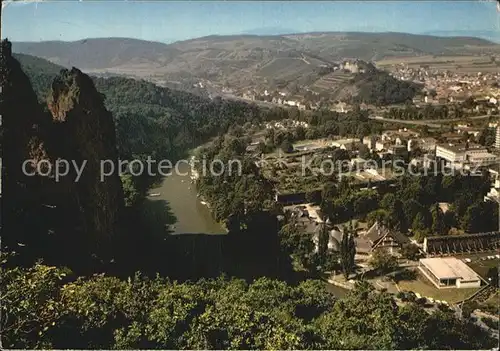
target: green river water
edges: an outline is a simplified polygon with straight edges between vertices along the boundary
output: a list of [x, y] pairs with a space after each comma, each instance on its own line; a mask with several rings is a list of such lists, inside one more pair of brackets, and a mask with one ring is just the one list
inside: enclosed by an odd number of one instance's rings
[[[173, 228], [173, 234], [226, 234], [225, 229], [213, 219], [210, 210], [206, 205], [202, 204], [200, 198], [197, 197], [197, 193], [194, 184], [191, 183], [190, 174], [190, 167], [186, 164], [179, 164], [179, 173], [172, 172], [172, 175], [164, 179], [159, 187], [151, 189], [150, 193], [159, 193], [159, 196], [149, 198], [154, 201], [167, 201], [172, 212], [177, 220]], [[341, 297], [345, 295], [347, 290], [327, 283], [327, 289], [337, 297]]]

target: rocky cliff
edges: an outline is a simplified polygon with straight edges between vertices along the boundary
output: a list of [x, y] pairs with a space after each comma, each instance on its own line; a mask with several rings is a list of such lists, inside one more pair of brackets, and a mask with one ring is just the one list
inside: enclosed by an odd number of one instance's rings
[[[44, 185], [44, 180], [39, 177], [30, 177], [25, 175], [23, 171], [24, 160], [48, 158], [44, 141], [46, 137], [44, 133], [51, 122], [50, 116], [44, 113], [37, 101], [37, 97], [30, 84], [29, 78], [22, 71], [19, 63], [12, 57], [11, 44], [7, 41], [1, 41], [0, 63], [1, 105], [2, 127], [2, 215], [3, 244], [10, 246], [27, 241], [30, 234], [34, 238], [33, 228], [29, 225], [35, 221], [33, 217], [42, 204], [40, 192]], [[26, 166], [26, 172], [34, 171], [32, 165]]]
[[81, 215], [80, 221], [84, 232], [94, 235], [100, 240], [112, 237], [117, 234], [120, 212], [123, 206], [123, 192], [120, 179], [117, 172], [112, 175], [104, 177], [101, 182], [101, 163], [113, 164], [118, 168], [115, 128], [111, 113], [104, 106], [103, 96], [95, 88], [92, 79], [74, 67], [71, 71], [62, 70], [52, 84], [52, 90], [48, 98], [48, 106], [53, 118], [53, 127], [54, 149], [58, 157], [80, 166], [84, 166], [81, 178], [76, 181], [77, 174], [73, 167], [69, 174], [61, 181], [68, 195], [77, 207]]

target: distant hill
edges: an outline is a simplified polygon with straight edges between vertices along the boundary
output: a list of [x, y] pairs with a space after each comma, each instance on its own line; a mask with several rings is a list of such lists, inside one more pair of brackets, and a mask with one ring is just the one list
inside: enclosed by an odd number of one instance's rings
[[488, 31], [476, 30], [478, 31], [472, 30], [460, 30], [456, 31], [433, 31], [427, 32], [424, 34], [433, 36], [454, 37], [458, 37], [471, 36], [488, 40], [496, 43], [500, 43], [500, 31]]
[[[96, 74], [109, 73], [164, 81], [168, 85], [188, 90], [197, 82], [204, 81], [217, 92], [224, 86], [239, 90], [258, 87], [262, 88], [287, 87], [291, 84], [297, 84], [303, 86], [320, 86], [327, 90], [340, 88], [323, 81], [315, 85], [322, 77], [318, 72], [324, 67], [346, 58], [375, 61], [393, 57], [407, 57], [427, 55], [488, 55], [492, 53], [500, 53], [500, 45], [482, 39], [471, 37], [440, 37], [399, 33], [350, 33], [322, 32], [279, 35], [253, 35], [247, 34], [224, 36], [210, 36], [168, 44], [125, 38], [109, 38], [89, 39], [72, 42], [53, 41], [34, 43], [21, 42], [13, 43], [14, 52], [38, 56], [65, 67], [75, 66], [89, 73]], [[327, 82], [336, 81], [334, 77]]]
[[13, 52], [23, 53], [45, 58], [62, 66], [77, 66], [83, 69], [102, 69], [144, 63], [155, 64], [159, 66], [172, 64], [181, 59], [224, 59], [228, 54], [231, 59], [258, 58], [251, 55], [248, 51], [256, 49], [269, 50], [273, 52], [286, 52], [290, 50], [305, 51], [314, 55], [319, 54], [326, 60], [336, 60], [346, 57], [354, 57], [364, 60], [372, 60], [383, 56], [430, 54], [455, 54], [461, 50], [463, 54], [470, 52], [473, 47], [489, 47], [498, 45], [484, 39], [463, 36], [457, 37], [440, 37], [399, 33], [386, 33], [326, 32], [277, 35], [265, 34], [277, 31], [277, 29], [263, 29], [252, 31], [261, 35], [248, 34], [225, 36], [210, 36], [168, 44], [127, 38], [92, 38], [71, 42], [55, 41], [33, 42], [13, 42]]
[[263, 27], [259, 28], [256, 28], [244, 31], [240, 34], [255, 35], [282, 35], [291, 33], [295, 33], [296, 31], [292, 29], [288, 29], [280, 27]]
[[140, 62], [142, 59], [146, 62], [168, 60], [168, 52], [176, 53], [166, 44], [127, 38], [91, 38], [72, 42], [56, 41], [32, 42], [13, 42], [13, 52], [27, 54], [44, 58], [62, 66], [69, 67], [74, 66], [82, 69], [115, 67], [120, 65]]
[[22, 67], [23, 71], [27, 72], [28, 71], [34, 71], [40, 73], [51, 74], [55, 75], [59, 73], [64, 67], [53, 63], [45, 59], [38, 57], [30, 55], [22, 54], [13, 54], [14, 58], [20, 62]]

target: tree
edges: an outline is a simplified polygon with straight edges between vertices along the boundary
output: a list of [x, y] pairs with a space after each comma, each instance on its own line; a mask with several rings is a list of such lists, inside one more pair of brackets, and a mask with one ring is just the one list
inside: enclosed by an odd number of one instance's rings
[[[2, 268], [2, 274], [0, 296], [2, 302], [0, 308], [1, 313], [0, 324], [0, 331], [4, 348], [42, 348], [47, 349], [53, 347], [49, 334], [60, 321], [65, 312], [57, 292], [62, 280], [67, 274], [61, 269], [36, 263], [33, 267], [26, 269], [18, 268]], [[7, 262], [8, 256], [2, 252], [1, 256], [2, 266]]]
[[383, 209], [379, 209], [371, 212], [367, 215], [366, 220], [368, 225], [371, 226], [376, 222], [380, 223], [382, 225], [386, 226], [389, 221], [389, 213], [388, 211]]
[[429, 130], [428, 125], [422, 125], [420, 128], [420, 134], [422, 137], [426, 137], [429, 136]]
[[305, 196], [306, 202], [311, 203], [317, 204], [318, 203], [321, 201], [321, 195], [318, 191], [314, 190], [316, 191], [308, 191]]
[[388, 226], [392, 229], [405, 233], [408, 231], [408, 227], [402, 201], [397, 198], [390, 209], [389, 214], [389, 221]]
[[389, 210], [393, 207], [396, 200], [396, 196], [392, 193], [387, 193], [382, 199], [380, 203], [381, 208], [388, 210]]
[[352, 221], [351, 221], [348, 228], [344, 230], [340, 244], [340, 256], [342, 271], [346, 280], [348, 279], [350, 273], [352, 273], [355, 267], [355, 261], [356, 247], [354, 239], [355, 231]]
[[320, 227], [318, 233], [318, 243], [317, 250], [318, 262], [323, 268], [325, 264], [326, 264], [328, 256], [328, 246], [330, 237], [328, 228], [327, 227], [325, 223], [324, 222], [319, 225], [321, 226]]
[[464, 216], [461, 221], [461, 225], [462, 229], [469, 233], [475, 233], [479, 232], [482, 226], [482, 222], [483, 218], [481, 216], [481, 209], [479, 204], [475, 204], [468, 207], [466, 211]]
[[383, 249], [376, 249], [372, 255], [370, 262], [370, 266], [375, 270], [382, 274], [388, 273], [395, 270], [398, 266], [398, 262], [396, 257], [390, 254], [387, 250]]
[[304, 232], [299, 226], [295, 217], [292, 217], [289, 222], [282, 227], [279, 232], [280, 244], [288, 254], [293, 256], [304, 268], [308, 268], [310, 265], [312, 256], [314, 249], [314, 244], [309, 234]]
[[125, 205], [130, 207], [136, 204], [142, 199], [143, 199], [143, 194], [142, 194], [138, 191], [134, 182], [134, 178], [133, 176], [129, 174], [125, 174], [120, 176], [124, 193]]
[[432, 232], [436, 235], [444, 235], [448, 233], [449, 229], [449, 227], [447, 228], [444, 218], [444, 215], [438, 203], [436, 203], [431, 209], [432, 220], [432, 224], [431, 228]]
[[370, 159], [371, 157], [371, 152], [367, 145], [363, 144], [362, 145], [359, 149], [359, 157], [363, 159]]
[[427, 226], [425, 218], [422, 212], [418, 212], [414, 218], [412, 225], [412, 230], [415, 232], [425, 230]]
[[288, 140], [284, 140], [281, 144], [280, 148], [281, 148], [282, 151], [286, 153], [290, 153], [294, 151], [294, 149], [292, 143]]
[[468, 132], [466, 131], [465, 130], [462, 134], [461, 139], [462, 142], [466, 143], [470, 140], [470, 136]]
[[486, 276], [491, 286], [499, 288], [499, 272], [498, 267], [490, 267], [487, 272]]
[[413, 244], [404, 244], [401, 249], [401, 253], [402, 257], [406, 258], [406, 259], [415, 261], [420, 257], [421, 253], [419, 247]]

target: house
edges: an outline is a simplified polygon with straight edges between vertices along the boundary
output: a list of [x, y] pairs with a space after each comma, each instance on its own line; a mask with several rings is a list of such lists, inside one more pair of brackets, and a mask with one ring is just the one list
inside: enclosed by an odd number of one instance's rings
[[456, 133], [463, 134], [466, 132], [470, 135], [477, 137], [481, 132], [481, 130], [476, 128], [466, 127], [462, 127], [456, 131], [458, 132]]
[[353, 149], [351, 147], [353, 144], [356, 145], [359, 143], [359, 139], [353, 138], [346, 138], [348, 139], [343, 139], [337, 140], [332, 142], [331, 146], [340, 148], [345, 150], [349, 149]]
[[[340, 244], [342, 240], [343, 235], [342, 231], [340, 231], [338, 227], [329, 228], [327, 224], [327, 229], [329, 233], [328, 250], [336, 252], [340, 251]], [[316, 228], [315, 232], [313, 233], [312, 240], [315, 246], [315, 252], [319, 251], [318, 250], [319, 242], [319, 236], [321, 232], [322, 228], [323, 229], [321, 225], [317, 225]]]
[[410, 139], [408, 142], [408, 151], [410, 151], [414, 150], [418, 148], [424, 151], [429, 152], [435, 152], [437, 141], [436, 139], [431, 137], [426, 137], [428, 138], [420, 138]]
[[496, 132], [495, 136], [496, 134], [495, 143], [495, 148], [500, 149], [500, 127], [497, 126], [496, 128]]
[[376, 136], [368, 136], [363, 138], [363, 143], [365, 146], [366, 144], [370, 151], [377, 149], [376, 148], [376, 143], [378, 139], [378, 137]]
[[347, 112], [347, 104], [344, 102], [340, 102], [336, 104], [335, 104], [333, 108], [334, 111], [336, 112], [343, 113]]
[[360, 70], [360, 68], [357, 62], [353, 62], [347, 61], [343, 64], [343, 69], [349, 71], [353, 73], [358, 73]]
[[382, 141], [383, 140], [377, 140], [375, 144], [375, 150], [378, 151], [387, 150], [391, 145], [391, 143]]
[[388, 153], [392, 155], [404, 157], [406, 156], [408, 152], [407, 147], [406, 145], [399, 145], [395, 144], [397, 145], [391, 145], [388, 149]]
[[251, 100], [255, 100], [255, 94], [248, 92], [249, 93], [244, 93], [243, 96], [244, 99]]
[[419, 269], [438, 289], [451, 288], [478, 288], [481, 284], [481, 280], [478, 274], [462, 261], [453, 257], [449, 257], [445, 258], [425, 258], [419, 260]]
[[[490, 201], [499, 202], [500, 200], [500, 188], [494, 186], [492, 187], [491, 187], [489, 191], [486, 195], [484, 200], [486, 201]], [[496, 182], [498, 182], [497, 180]]]
[[410, 239], [403, 234], [396, 231], [390, 230], [386, 227], [378, 222], [375, 222], [364, 234], [359, 236], [355, 239], [357, 252], [361, 254], [370, 254], [377, 249], [387, 249], [391, 254], [398, 255], [400, 250], [403, 245], [410, 243]]
[[391, 141], [396, 142], [398, 138], [400, 141], [404, 140], [408, 140], [419, 136], [419, 134], [405, 128], [404, 129], [394, 130], [388, 130], [382, 133], [382, 141]]

